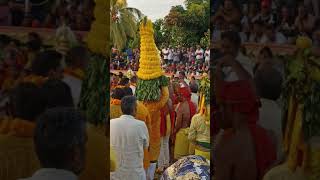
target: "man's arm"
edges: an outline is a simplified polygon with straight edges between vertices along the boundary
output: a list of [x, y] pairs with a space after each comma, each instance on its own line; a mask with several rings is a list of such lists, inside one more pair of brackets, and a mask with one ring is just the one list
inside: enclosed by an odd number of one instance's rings
[[232, 180], [232, 158], [232, 154], [228, 152], [230, 152], [230, 147], [227, 147], [226, 144], [221, 144], [224, 142], [217, 144], [216, 149], [214, 155], [214, 164], [215, 172], [214, 176], [215, 180]]
[[149, 133], [147, 127], [145, 123], [143, 123], [142, 130], [143, 145], [144, 149], [147, 149], [149, 146]]

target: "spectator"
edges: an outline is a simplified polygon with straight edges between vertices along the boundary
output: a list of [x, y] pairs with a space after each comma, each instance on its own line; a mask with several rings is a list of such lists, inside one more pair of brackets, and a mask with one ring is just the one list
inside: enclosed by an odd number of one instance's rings
[[250, 42], [258, 43], [261, 42], [261, 39], [263, 35], [264, 30], [263, 28], [264, 24], [263, 21], [259, 20], [255, 21], [253, 23], [253, 32], [250, 34], [249, 41]]
[[168, 59], [169, 51], [167, 47], [166, 47], [162, 49], [162, 53], [165, 64], [169, 63], [168, 62]]
[[274, 137], [274, 141], [276, 145], [277, 149], [277, 158], [279, 161], [283, 158], [282, 145], [282, 117], [281, 108], [277, 102], [280, 96], [282, 87], [282, 76], [279, 71], [275, 69], [271, 66], [265, 66], [256, 71], [255, 77], [255, 82], [258, 93], [260, 97], [261, 107], [259, 113], [259, 119], [258, 124], [267, 130], [271, 131], [271, 133]]
[[276, 25], [277, 23], [277, 19], [276, 15], [272, 13], [271, 6], [271, 1], [264, 0], [262, 1], [261, 2], [261, 11], [257, 16], [252, 19], [253, 22], [258, 21], [260, 21], [265, 24], [272, 24]]
[[80, 100], [81, 89], [82, 87], [82, 82], [84, 78], [85, 73], [84, 72], [87, 67], [89, 56], [88, 51], [85, 47], [79, 46], [78, 47], [74, 47], [70, 49], [68, 53], [67, 52], [66, 62], [68, 66], [64, 69], [64, 74], [63, 81], [69, 85], [71, 89], [72, 93], [72, 95], [75, 105], [77, 106]]
[[[5, 173], [0, 173], [0, 179], [18, 179], [18, 178], [31, 176], [33, 172], [39, 168], [38, 162], [33, 146], [33, 138], [36, 119], [45, 109], [40, 95], [40, 90], [34, 83], [19, 83], [11, 92], [9, 102], [9, 114], [11, 115], [3, 119], [1, 117], [0, 136], [0, 152], [1, 160], [0, 171]], [[19, 166], [17, 170], [17, 162], [19, 162]], [[24, 160], [28, 158], [28, 161]]]
[[174, 64], [176, 64], [180, 63], [180, 55], [177, 48], [174, 48], [173, 51], [173, 60]]
[[306, 10], [306, 8], [303, 3], [300, 3], [298, 7], [298, 14], [295, 20], [295, 27], [298, 29], [299, 33], [309, 35], [307, 36], [311, 36], [312, 31], [315, 25], [315, 21], [316, 21], [315, 17]]
[[[216, 17], [222, 16], [225, 20], [227, 24], [235, 24], [239, 25], [240, 23], [241, 14], [240, 10], [236, 4], [236, 1], [234, 0], [224, 0], [223, 5], [220, 7], [215, 16]], [[212, 21], [215, 21], [215, 17], [214, 20]]]
[[208, 65], [210, 61], [210, 49], [211, 48], [207, 47], [205, 53], [205, 61]]
[[196, 59], [197, 63], [203, 63], [204, 55], [204, 50], [200, 47], [202, 46], [198, 45], [195, 54], [196, 52]]
[[46, 104], [46, 108], [48, 109], [58, 107], [74, 107], [74, 103], [73, 101], [70, 87], [64, 82], [60, 80], [49, 80], [45, 82], [42, 87], [42, 96], [44, 97], [44, 101]]
[[34, 141], [36, 153], [42, 167], [31, 177], [24, 180], [36, 180], [45, 177], [49, 180], [53, 179], [70, 180], [76, 180], [79, 175], [83, 170], [85, 166], [85, 158], [86, 150], [85, 145], [87, 140], [85, 119], [81, 113], [72, 108], [55, 108], [47, 111], [39, 117], [35, 131]]
[[174, 51], [172, 47], [169, 47], [168, 60], [168, 61], [171, 65], [173, 62], [174, 54], [173, 53]]
[[[119, 164], [119, 168], [113, 173], [111, 173], [111, 176], [118, 179], [146, 180], [146, 175], [145, 171], [143, 167], [143, 152], [145, 148], [148, 148], [149, 144], [149, 135], [147, 127], [145, 123], [138, 120], [134, 118], [136, 114], [137, 110], [137, 102], [135, 97], [131, 96], [127, 96], [121, 99], [121, 108], [123, 115], [116, 119], [112, 119], [110, 122], [110, 145], [115, 151], [117, 158], [117, 164]], [[123, 131], [123, 129], [127, 129], [127, 131]]]
[[262, 44], [269, 43], [281, 44], [285, 44], [287, 43], [287, 39], [282, 33], [277, 31], [274, 26], [276, 25], [268, 24], [266, 25], [265, 26], [264, 35], [262, 37], [260, 41], [260, 43], [264, 43]]

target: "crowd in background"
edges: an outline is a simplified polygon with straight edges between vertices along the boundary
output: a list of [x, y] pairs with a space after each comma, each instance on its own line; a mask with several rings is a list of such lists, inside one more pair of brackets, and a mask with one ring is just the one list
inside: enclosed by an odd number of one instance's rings
[[[166, 73], [171, 74], [179, 74], [179, 72], [184, 72], [188, 76], [200, 76], [204, 73], [208, 73], [209, 69], [210, 55], [210, 50], [208, 47], [204, 49], [199, 46], [195, 47], [197, 48], [191, 47], [190, 48], [180, 47], [180, 46], [175, 48], [171, 47], [163, 47], [160, 52], [162, 68]], [[112, 50], [112, 63], [110, 63], [110, 70], [126, 70], [130, 69], [134, 71], [138, 71], [139, 64], [140, 52], [138, 48], [133, 50], [129, 48], [122, 52], [114, 48]]]
[[225, 0], [220, 3], [212, 19], [213, 29], [212, 38], [213, 42], [219, 41], [221, 32], [228, 30], [238, 31], [241, 38], [241, 42], [265, 43], [288, 44], [294, 44], [297, 36], [301, 35], [306, 36], [312, 39], [315, 46], [319, 46], [320, 35], [319, 32], [320, 28], [319, 13], [319, 1], [312, 1], [308, 0], [302, 1], [296, 1], [296, 3], [291, 3], [288, 1], [266, 0], [258, 1], [254, 0], [238, 4], [238, 0]]
[[93, 15], [94, 1], [90, 0], [77, 0], [73, 1], [59, 0], [54, 1], [40, 0], [30, 0], [27, 7], [25, 1], [17, 0], [7, 0], [9, 1], [0, 3], [0, 25], [9, 26], [15, 26], [52, 28], [56, 28], [64, 24], [68, 25], [71, 29], [75, 30], [88, 31], [94, 18]]

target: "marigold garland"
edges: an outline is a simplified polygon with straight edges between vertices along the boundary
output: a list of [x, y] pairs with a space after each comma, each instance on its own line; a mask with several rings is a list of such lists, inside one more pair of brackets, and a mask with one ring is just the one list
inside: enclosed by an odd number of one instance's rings
[[110, 102], [111, 105], [121, 105], [121, 100], [112, 98]]
[[2, 121], [0, 129], [0, 134], [13, 136], [20, 137], [32, 137], [34, 133], [35, 123], [33, 122], [17, 118], [11, 119], [13, 118], [7, 117]]

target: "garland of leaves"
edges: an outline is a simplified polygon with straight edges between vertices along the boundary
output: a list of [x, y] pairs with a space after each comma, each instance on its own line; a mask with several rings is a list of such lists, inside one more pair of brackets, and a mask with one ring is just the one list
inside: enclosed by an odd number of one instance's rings
[[[307, 49], [299, 52], [293, 56], [286, 56], [285, 59], [286, 66], [285, 67], [286, 79], [283, 85], [283, 89], [281, 98], [283, 101], [282, 109], [283, 107], [284, 112], [288, 112], [288, 103], [290, 96], [294, 96], [297, 100], [299, 104], [303, 104], [303, 124], [302, 122], [304, 137], [307, 142], [312, 136], [320, 135], [320, 110], [319, 112], [320, 104], [320, 96], [318, 93], [320, 89], [320, 85], [318, 80], [313, 78], [318, 68], [312, 65], [313, 59], [309, 49]], [[287, 114], [283, 114], [284, 126], [287, 120]]]
[[136, 90], [136, 96], [139, 101], [159, 101], [161, 96], [161, 89], [160, 87], [164, 86], [168, 86], [169, 82], [169, 80], [166, 76], [162, 76], [160, 77], [155, 79], [147, 80], [138, 79]]
[[109, 88], [109, 81], [108, 77], [109, 71], [106, 59], [102, 55], [94, 54], [92, 57], [87, 70], [85, 74], [85, 78], [82, 85], [82, 89], [81, 94], [80, 101], [79, 105], [80, 109], [84, 111], [88, 119], [88, 121], [96, 125], [101, 124], [105, 122], [108, 116], [106, 112], [109, 112], [108, 108], [109, 108], [107, 102], [109, 102], [109, 97], [106, 92]]
[[210, 81], [208, 77], [205, 77], [201, 79], [200, 83], [199, 92], [203, 94], [204, 94], [205, 99], [205, 103], [206, 105], [210, 104]]

